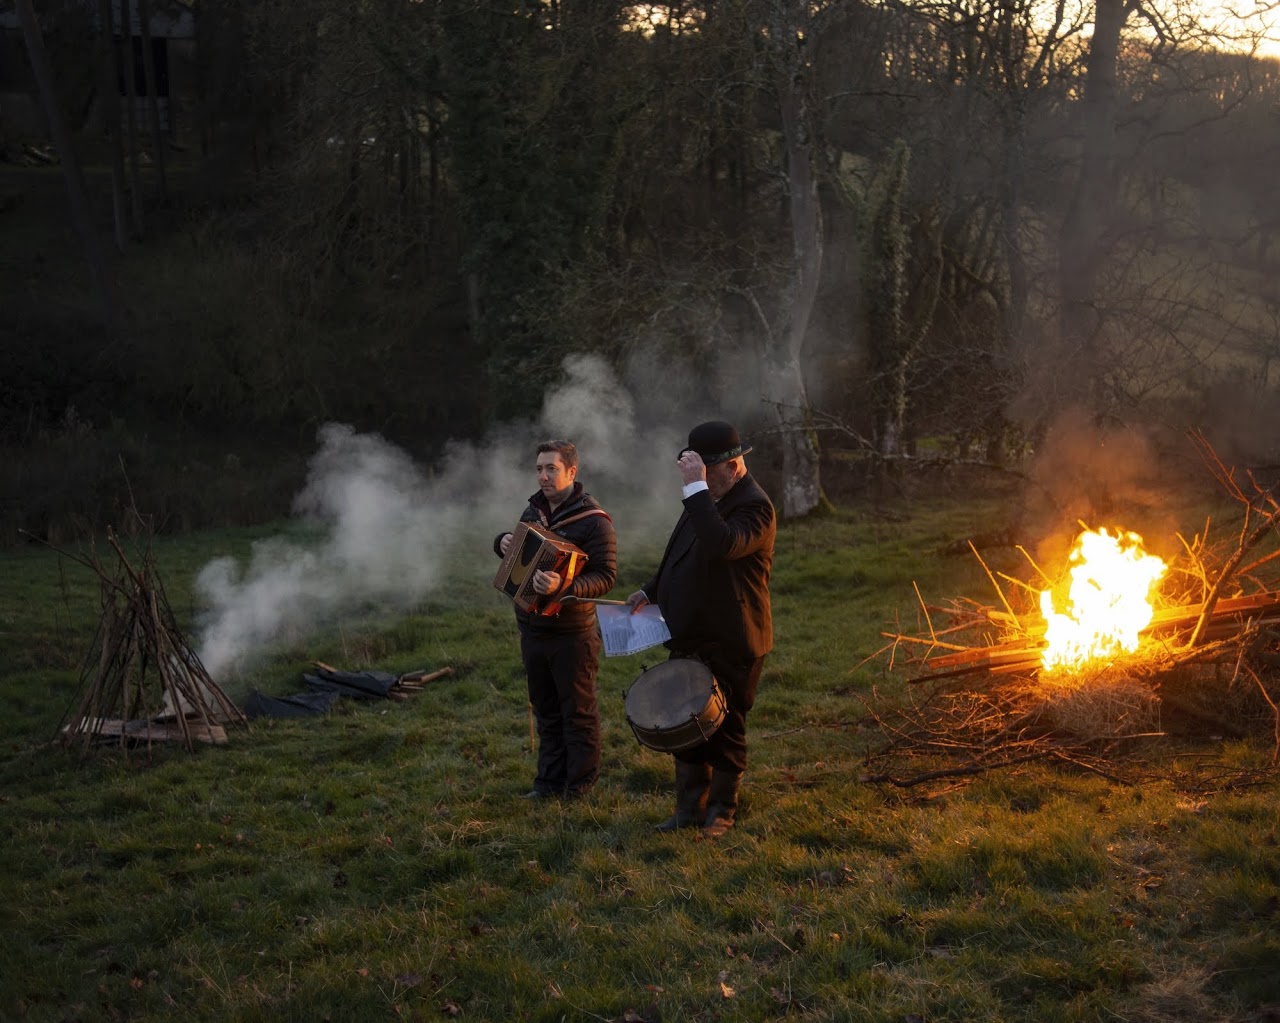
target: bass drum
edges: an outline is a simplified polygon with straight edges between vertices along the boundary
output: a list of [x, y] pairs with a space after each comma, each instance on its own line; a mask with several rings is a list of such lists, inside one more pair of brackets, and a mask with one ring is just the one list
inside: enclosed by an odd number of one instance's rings
[[708, 667], [702, 661], [686, 658], [673, 658], [643, 672], [624, 693], [624, 702], [626, 718], [638, 741], [643, 745], [660, 752], [673, 753], [691, 748], [709, 740], [725, 720], [727, 705], [722, 689]]

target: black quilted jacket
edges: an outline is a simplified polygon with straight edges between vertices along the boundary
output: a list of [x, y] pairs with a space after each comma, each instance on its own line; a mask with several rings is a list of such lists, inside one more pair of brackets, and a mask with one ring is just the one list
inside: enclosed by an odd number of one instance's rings
[[[546, 497], [539, 491], [531, 497], [519, 521], [539, 523], [586, 552], [587, 560], [565, 593], [582, 598], [604, 597], [615, 585], [617, 573], [617, 552], [615, 531], [612, 521], [596, 500], [584, 491], [581, 483], [575, 482], [571, 496], [552, 513]], [[517, 608], [515, 612], [520, 628], [540, 632], [577, 632], [595, 628], [596, 622], [594, 604], [563, 604], [557, 615], [531, 615]], [[494, 553], [501, 556], [500, 543], [505, 531], [494, 538]], [[558, 526], [588, 510], [598, 512]]]

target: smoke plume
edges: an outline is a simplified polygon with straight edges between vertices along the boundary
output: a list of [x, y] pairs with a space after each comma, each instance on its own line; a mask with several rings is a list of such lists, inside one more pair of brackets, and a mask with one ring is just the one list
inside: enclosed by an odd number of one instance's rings
[[690, 425], [717, 413], [704, 410], [654, 424], [640, 416], [631, 394], [599, 357], [587, 356], [566, 360], [563, 384], [547, 394], [538, 422], [505, 427], [480, 443], [452, 442], [439, 466], [429, 471], [382, 437], [329, 423], [319, 430], [319, 446], [294, 507], [304, 533], [256, 542], [246, 564], [225, 556], [208, 563], [197, 576], [197, 594], [204, 607], [198, 644], [200, 658], [214, 679], [247, 667], [272, 645], [375, 604], [407, 610], [441, 586], [463, 560], [477, 597], [496, 596], [489, 585], [498, 564], [491, 547], [494, 535], [513, 526], [537, 483], [532, 469], [537, 441], [560, 436], [574, 441], [580, 452], [579, 479], [610, 513], [619, 533], [620, 558], [660, 541], [679, 513], [679, 480], [674, 461]]
[[1166, 557], [1176, 553], [1169, 548], [1177, 531], [1177, 515], [1169, 506], [1174, 487], [1169, 478], [1169, 460], [1163, 456], [1151, 431], [1135, 426], [1102, 426], [1078, 406], [1063, 410], [1050, 425], [1028, 471], [1036, 486], [1028, 489], [1024, 515], [1030, 534], [1041, 538], [1036, 545], [1039, 555], [1052, 564], [1063, 561], [1082, 526], [1121, 528], [1137, 531], [1145, 537], [1149, 549]]

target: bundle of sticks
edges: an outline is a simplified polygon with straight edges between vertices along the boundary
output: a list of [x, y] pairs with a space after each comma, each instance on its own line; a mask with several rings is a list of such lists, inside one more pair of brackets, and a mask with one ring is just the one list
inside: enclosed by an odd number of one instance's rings
[[178, 625], [148, 549], [136, 565], [127, 558], [115, 533], [108, 529], [107, 540], [117, 557], [115, 573], [110, 573], [93, 557], [77, 558], [97, 573], [101, 585], [102, 616], [95, 642], [82, 670], [79, 703], [61, 733], [64, 745], [79, 744], [86, 749], [95, 742], [110, 738], [124, 745], [131, 741], [179, 741], [191, 749], [193, 741], [226, 742], [225, 724], [245, 725], [245, 716], [211, 678]]
[[[1250, 634], [1262, 628], [1280, 624], [1280, 590], [1267, 591], [1217, 600], [1210, 608], [1205, 602], [1157, 609], [1150, 624], [1141, 633], [1142, 638], [1158, 641], [1166, 654], [1209, 654], [1217, 650], [1217, 644]], [[980, 647], [961, 647], [942, 641], [934, 634], [928, 639], [885, 632], [885, 637], [908, 643], [928, 643], [931, 650], [941, 645], [948, 649], [942, 654], [927, 653], [917, 661], [923, 670], [910, 681], [919, 682], [981, 672], [997, 674], [1028, 673], [1039, 669], [1044, 648], [1045, 622], [1028, 620], [1013, 613], [992, 608], [980, 608], [968, 614], [976, 620], [962, 624], [968, 629], [985, 623], [1017, 636], [1013, 639]], [[966, 613], [952, 609], [930, 608], [963, 619]]]

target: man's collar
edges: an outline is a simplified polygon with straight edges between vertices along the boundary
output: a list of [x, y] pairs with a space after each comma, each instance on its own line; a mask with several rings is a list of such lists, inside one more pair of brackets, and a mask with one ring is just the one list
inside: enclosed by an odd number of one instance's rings
[[729, 497], [743, 481], [747, 479], [749, 475], [745, 470], [730, 486], [715, 503], [719, 504]]
[[540, 490], [530, 497], [530, 504], [542, 511], [548, 519], [580, 498], [583, 493], [583, 487], [580, 481], [575, 481], [572, 485], [571, 489], [564, 501], [552, 507], [550, 501]]

